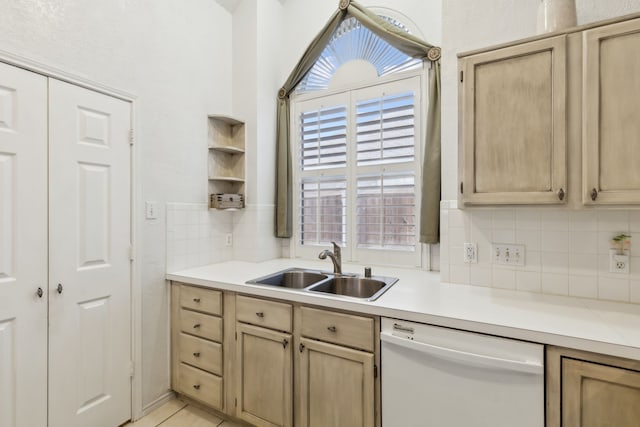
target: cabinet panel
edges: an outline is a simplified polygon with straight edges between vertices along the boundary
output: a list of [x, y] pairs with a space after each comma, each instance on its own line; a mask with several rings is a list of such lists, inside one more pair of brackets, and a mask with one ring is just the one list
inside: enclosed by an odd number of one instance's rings
[[194, 366], [218, 375], [222, 375], [222, 345], [182, 333], [181, 332], [178, 345], [180, 349], [179, 353], [180, 361]]
[[179, 313], [180, 331], [217, 342], [222, 342], [223, 330], [223, 320], [219, 317], [213, 316], [188, 310], [181, 309]]
[[222, 293], [218, 291], [190, 286], [181, 286], [180, 297], [180, 301], [181, 307], [216, 315], [222, 315]]
[[461, 189], [463, 202], [467, 204], [501, 204], [564, 203], [566, 190], [566, 37], [560, 36], [496, 50], [467, 57], [461, 60], [462, 79], [460, 108], [462, 116], [461, 149]]
[[640, 204], [640, 170], [637, 166], [640, 162], [640, 72], [640, 19], [637, 19], [584, 31], [584, 44], [583, 129], [584, 156], [583, 161], [583, 200], [585, 204]]
[[237, 386], [237, 401], [236, 416], [258, 427], [291, 427], [293, 415], [292, 404], [292, 336], [289, 334], [272, 331], [263, 328], [237, 323], [237, 356], [239, 360], [236, 376]]
[[302, 324], [301, 333], [303, 336], [370, 351], [374, 351], [374, 323], [373, 319], [354, 315], [338, 313], [306, 307], [301, 307]]
[[562, 385], [562, 427], [599, 427], [608, 425], [619, 427], [637, 427], [640, 422], [640, 372], [572, 359], [563, 359], [562, 366], [563, 376]]
[[367, 353], [309, 339], [301, 338], [299, 370], [300, 398], [301, 427], [370, 427], [374, 425], [375, 416], [374, 407], [374, 354]]
[[238, 296], [236, 300], [236, 316], [237, 320], [243, 322], [287, 332], [291, 332], [292, 328], [292, 306], [288, 304], [265, 300], [242, 296]]
[[182, 393], [190, 397], [200, 401], [216, 409], [222, 409], [223, 383], [222, 378], [182, 363], [177, 366], [178, 371], [177, 378], [177, 390]]

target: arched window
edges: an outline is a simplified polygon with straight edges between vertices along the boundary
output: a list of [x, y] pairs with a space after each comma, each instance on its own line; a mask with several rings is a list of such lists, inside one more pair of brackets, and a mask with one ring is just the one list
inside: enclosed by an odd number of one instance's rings
[[[392, 46], [365, 27], [353, 17], [345, 20], [338, 26], [328, 44], [314, 65], [296, 89], [297, 94], [311, 91], [327, 89], [332, 78], [341, 66], [355, 60], [366, 61], [374, 67], [379, 77], [394, 73], [420, 68], [423, 60], [410, 57]], [[408, 28], [396, 19], [385, 16], [380, 16], [385, 20], [396, 27], [404, 31], [409, 32]]]
[[[350, 16], [338, 26], [319, 58], [297, 87], [291, 99], [294, 177], [294, 251], [296, 256], [317, 257], [318, 250], [333, 241], [343, 247], [343, 260], [400, 265], [420, 265], [421, 247], [418, 241], [419, 196], [416, 189], [421, 177], [421, 155], [424, 125], [422, 119], [425, 74], [422, 59], [409, 56], [397, 49], [362, 25], [356, 18]], [[396, 19], [382, 16], [388, 23], [408, 32], [407, 28]]]

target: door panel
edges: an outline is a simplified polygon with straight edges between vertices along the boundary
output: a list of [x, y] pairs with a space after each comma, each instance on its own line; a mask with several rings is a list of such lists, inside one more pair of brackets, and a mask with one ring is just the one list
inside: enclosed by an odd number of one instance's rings
[[[47, 183], [47, 112], [46, 107], [47, 81], [44, 77], [0, 62], [0, 427], [29, 427], [46, 425], [47, 385], [47, 307], [46, 302], [47, 258]], [[43, 288], [42, 299], [36, 295], [37, 287]]]
[[108, 96], [51, 79], [49, 97], [50, 178], [49, 183], [50, 200], [49, 255], [51, 296], [50, 301], [50, 426], [107, 427], [119, 425], [131, 417], [130, 362], [131, 358], [130, 311], [130, 146], [128, 140], [130, 125], [130, 103]]

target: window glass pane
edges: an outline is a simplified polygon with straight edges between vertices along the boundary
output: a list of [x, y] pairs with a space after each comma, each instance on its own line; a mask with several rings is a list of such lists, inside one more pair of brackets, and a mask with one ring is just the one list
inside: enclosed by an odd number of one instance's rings
[[357, 180], [357, 204], [356, 208], [357, 244], [358, 248], [379, 249], [389, 249], [411, 251], [415, 251], [416, 236], [415, 178], [412, 172], [365, 175], [359, 176]]
[[413, 91], [396, 94], [358, 102], [356, 106], [357, 121], [356, 132], [358, 166], [408, 162], [414, 161], [415, 128], [414, 101]]
[[326, 245], [333, 241], [342, 246], [346, 246], [346, 179], [343, 175], [335, 177], [310, 177], [302, 179], [300, 190], [300, 233], [302, 245]]
[[347, 110], [344, 105], [300, 113], [300, 169], [305, 170], [325, 169], [346, 166], [346, 119]]
[[[296, 88], [298, 93], [327, 89], [331, 79], [337, 70], [343, 65], [353, 60], [364, 60], [370, 63], [376, 68], [378, 76], [382, 76], [419, 68], [422, 64], [422, 59], [409, 56], [389, 44], [366, 28], [356, 18], [352, 17], [344, 20], [335, 31], [332, 37], [315, 64]], [[392, 26], [404, 31], [409, 32], [407, 28], [400, 22], [390, 17], [380, 16]]]

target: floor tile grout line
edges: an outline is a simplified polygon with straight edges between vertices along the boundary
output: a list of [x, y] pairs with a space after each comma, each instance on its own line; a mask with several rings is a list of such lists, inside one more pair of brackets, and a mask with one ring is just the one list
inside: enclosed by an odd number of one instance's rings
[[183, 403], [183, 406], [182, 406], [170, 415], [160, 422], [161, 423], [156, 424], [156, 427], [159, 427], [177, 414], [183, 410], [188, 406], [187, 404]]

